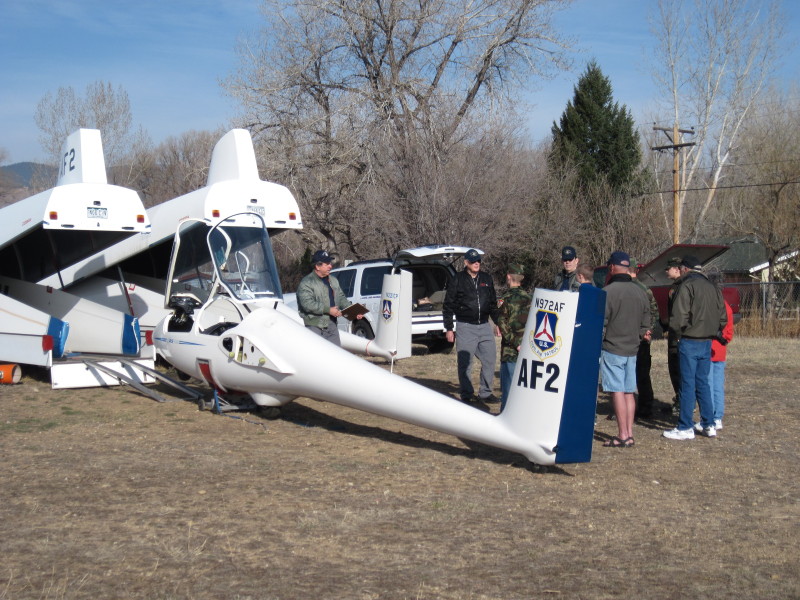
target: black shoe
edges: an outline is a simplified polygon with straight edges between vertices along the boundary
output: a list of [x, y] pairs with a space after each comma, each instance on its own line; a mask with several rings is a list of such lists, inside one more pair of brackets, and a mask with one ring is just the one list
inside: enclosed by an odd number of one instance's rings
[[484, 403], [489, 404], [499, 403], [501, 401], [492, 394], [491, 394], [487, 396], [479, 398], [480, 401]]

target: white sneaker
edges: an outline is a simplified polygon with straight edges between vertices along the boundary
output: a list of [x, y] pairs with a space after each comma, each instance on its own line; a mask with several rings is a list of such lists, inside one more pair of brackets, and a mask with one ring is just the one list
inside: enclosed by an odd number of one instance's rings
[[690, 440], [695, 438], [695, 434], [693, 429], [683, 430], [677, 428], [663, 431], [663, 437], [670, 439], [677, 440]]
[[706, 437], [716, 437], [716, 429], [714, 426], [710, 426], [703, 429], [702, 434]]
[[[706, 434], [705, 431], [700, 422], [694, 424], [694, 431], [699, 434], [703, 434], [709, 437], [713, 437], [716, 435], [716, 431], [715, 431], [709, 435]], [[722, 420], [715, 420], [714, 425], [709, 428], [716, 430], [722, 429]]]

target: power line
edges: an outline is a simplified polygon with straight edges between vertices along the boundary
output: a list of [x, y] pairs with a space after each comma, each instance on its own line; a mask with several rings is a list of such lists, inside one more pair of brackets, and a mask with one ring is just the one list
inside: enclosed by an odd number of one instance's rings
[[[721, 168], [727, 168], [751, 166], [757, 166], [787, 163], [800, 163], [800, 157], [796, 158], [793, 158], [781, 160], [744, 163], [727, 163], [721, 166]], [[699, 166], [695, 168], [698, 171], [712, 171], [718, 167], [709, 167]], [[654, 171], [655, 174], [671, 174], [672, 170], [663, 170], [661, 171]]]
[[667, 193], [698, 191], [707, 191], [713, 189], [719, 190], [761, 187], [765, 187], [777, 185], [792, 185], [799, 184], [800, 180], [796, 181], [790, 181], [750, 184], [743, 184], [724, 186], [717, 186], [713, 188], [709, 186], [693, 188], [683, 188], [675, 190], [670, 189], [657, 192], [649, 192], [642, 195], [655, 195]]

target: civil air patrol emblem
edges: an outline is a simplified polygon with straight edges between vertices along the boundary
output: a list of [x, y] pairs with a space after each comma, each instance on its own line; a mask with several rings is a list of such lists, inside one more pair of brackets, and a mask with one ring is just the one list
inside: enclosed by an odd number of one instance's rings
[[529, 340], [530, 346], [533, 352], [541, 358], [548, 358], [553, 356], [559, 352], [561, 348], [561, 338], [557, 336], [558, 314], [540, 309], [536, 311], [535, 320], [535, 327], [530, 331]]
[[391, 320], [393, 316], [392, 304], [392, 300], [386, 299], [382, 299], [382, 315], [385, 321], [387, 322]]

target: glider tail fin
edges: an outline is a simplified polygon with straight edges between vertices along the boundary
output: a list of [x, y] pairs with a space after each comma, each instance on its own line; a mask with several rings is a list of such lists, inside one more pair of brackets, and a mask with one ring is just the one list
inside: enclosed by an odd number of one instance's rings
[[578, 293], [536, 290], [529, 315], [506, 406], [499, 418], [517, 435], [527, 439], [531, 445], [550, 454], [554, 463], [589, 462], [591, 456], [599, 374], [599, 362], [605, 306], [605, 292], [592, 286], [584, 285]]

